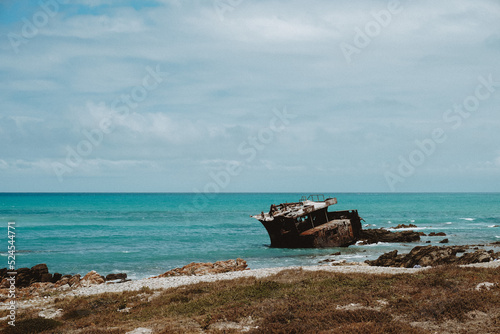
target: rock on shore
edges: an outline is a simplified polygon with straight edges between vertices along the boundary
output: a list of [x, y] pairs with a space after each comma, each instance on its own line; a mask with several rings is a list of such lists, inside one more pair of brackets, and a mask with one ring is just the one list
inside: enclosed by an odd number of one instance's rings
[[[34, 283], [39, 282], [43, 283], [47, 282], [54, 283], [62, 277], [62, 275], [58, 273], [53, 274], [55, 275], [50, 274], [46, 264], [39, 264], [29, 268], [20, 268], [16, 270], [16, 287], [20, 288], [29, 286]], [[6, 274], [8, 273], [7, 267], [0, 269], [0, 278], [2, 281], [1, 286], [8, 284], [4, 279], [11, 275]]]
[[[46, 264], [39, 264], [29, 268], [20, 268], [15, 270], [16, 274], [15, 287], [20, 290], [17, 295], [22, 296], [37, 296], [47, 291], [56, 289], [61, 290], [67, 290], [82, 287], [87, 287], [104, 283], [108, 281], [121, 282], [127, 281], [127, 274], [123, 273], [115, 274], [109, 274], [107, 279], [94, 271], [89, 272], [82, 278], [80, 274], [72, 275], [63, 275], [59, 273], [50, 274]], [[5, 299], [8, 294], [8, 289], [10, 286], [9, 276], [7, 268], [2, 268], [0, 271], [0, 300]]]
[[236, 260], [218, 261], [214, 263], [191, 263], [181, 268], [176, 268], [168, 271], [160, 275], [152, 278], [159, 278], [172, 276], [195, 275], [202, 275], [222, 273], [236, 271], [241, 271], [246, 270], [248, 266], [245, 260], [238, 258]]
[[[128, 281], [126, 273], [110, 274], [105, 277], [99, 274], [95, 271], [91, 271], [81, 278], [81, 274], [72, 275], [50, 274], [46, 264], [40, 264], [30, 268], [23, 268], [17, 269], [16, 282], [17, 296], [30, 298], [40, 296], [55, 290], [60, 291], [64, 291], [101, 285], [109, 286], [109, 283], [115, 283]], [[246, 270], [248, 266], [245, 260], [239, 258], [235, 260], [219, 261], [212, 263], [192, 263], [180, 268], [173, 269], [163, 274], [155, 278], [174, 276], [189, 275], [202, 275], [223, 273]], [[9, 292], [10, 282], [6, 279], [9, 277], [7, 269], [0, 269], [0, 301], [6, 300]]]
[[[398, 251], [396, 250], [383, 254], [377, 259], [372, 261], [368, 260], [365, 262], [372, 266], [399, 267], [412, 268], [416, 266], [426, 267], [447, 264], [467, 264], [489, 262], [500, 257], [500, 253], [495, 253], [491, 250], [487, 251], [481, 248], [470, 253], [465, 252], [471, 247], [467, 246], [446, 246], [442, 247], [436, 246], [417, 246], [410, 251], [410, 253], [398, 255]], [[465, 253], [459, 258], [456, 253]]]

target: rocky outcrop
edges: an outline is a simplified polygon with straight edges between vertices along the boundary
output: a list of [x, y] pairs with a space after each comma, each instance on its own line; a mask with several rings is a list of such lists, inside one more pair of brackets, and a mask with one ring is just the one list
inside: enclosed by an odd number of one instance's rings
[[52, 278], [52, 282], [54, 283], [60, 280], [63, 276], [62, 274], [58, 273], [54, 273]]
[[113, 274], [108, 274], [105, 279], [107, 280], [105, 281], [115, 281], [119, 280], [123, 282], [125, 282], [127, 279], [127, 274], [125, 273], [117, 273]]
[[[53, 283], [57, 281], [60, 277], [57, 273], [53, 275], [49, 273], [48, 268], [46, 264], [39, 264], [29, 268], [19, 268], [15, 270], [16, 274], [16, 287], [20, 288], [27, 287], [34, 283], [38, 282], [49, 283]], [[0, 271], [0, 277], [2, 281], [9, 276], [7, 268], [2, 268]]]
[[447, 235], [443, 232], [436, 232], [438, 233], [434, 232], [432, 232], [427, 235], [429, 236], [445, 236]]
[[248, 266], [245, 260], [238, 258], [236, 260], [218, 261], [214, 263], [191, 263], [181, 268], [176, 268], [168, 271], [160, 275], [152, 278], [157, 278], [173, 276], [192, 275], [200, 275], [213, 274], [236, 271], [241, 271], [246, 270]]
[[409, 225], [403, 224], [399, 224], [395, 227], [394, 228], [394, 229], [409, 228], [417, 228], [417, 226], [413, 224], [407, 224]]
[[80, 282], [81, 275], [79, 274], [77, 274], [75, 275], [70, 278], [69, 279], [67, 284], [71, 287], [74, 286]]
[[[16, 288], [25, 288], [37, 283], [53, 283], [56, 288], [65, 286], [72, 287], [88, 286], [97, 284], [101, 284], [107, 281], [115, 281], [112, 283], [127, 282], [127, 273], [120, 273], [110, 274], [105, 277], [98, 274], [94, 271], [90, 272], [82, 278], [80, 274], [72, 275], [63, 275], [59, 273], [50, 274], [46, 264], [39, 264], [29, 268], [20, 268], [16, 269]], [[11, 282], [6, 280], [10, 277], [7, 268], [0, 268], [0, 289], [9, 287]]]
[[396, 266], [396, 263], [400, 263], [402, 259], [402, 256], [397, 254], [399, 252], [396, 250], [380, 255], [378, 259], [371, 261], [370, 260], [364, 261], [367, 263], [372, 266], [381, 266], [385, 267]]
[[38, 282], [50, 282], [52, 279], [52, 274], [50, 274], [48, 268], [46, 264], [40, 264], [33, 266], [30, 270], [31, 277], [33, 281]]
[[90, 271], [90, 272], [86, 274], [83, 278], [73, 285], [70, 285], [75, 288], [82, 287], [87, 287], [95, 285], [103, 284], [106, 281], [104, 277], [100, 275], [95, 271]]
[[420, 240], [420, 236], [419, 232], [410, 231], [406, 231], [392, 232], [382, 228], [380, 229], [365, 229], [361, 230], [359, 239], [361, 242], [361, 244], [371, 244], [381, 242], [414, 242]]
[[411, 250], [409, 254], [399, 255], [397, 250], [383, 254], [377, 259], [372, 261], [368, 260], [365, 262], [372, 266], [400, 267], [411, 268], [418, 266], [424, 267], [429, 266], [433, 266], [447, 264], [464, 264], [488, 262], [497, 258], [500, 254], [492, 251], [486, 251], [482, 249], [470, 253], [466, 253], [459, 257], [457, 257], [457, 253], [462, 253], [469, 249], [469, 246], [446, 246], [442, 247], [434, 246], [417, 246]]
[[499, 257], [500, 255], [499, 253], [495, 254], [491, 251], [487, 251], [483, 249], [478, 249], [480, 250], [477, 250], [472, 253], [466, 253], [459, 258], [456, 262], [458, 264], [463, 264], [478, 263], [489, 262]]
[[69, 282], [72, 277], [71, 275], [65, 275], [59, 280], [55, 283], [55, 287], [59, 287], [61, 286], [68, 285], [69, 287]]
[[[46, 265], [42, 264], [29, 268], [21, 268], [16, 270], [16, 297], [29, 298], [43, 296], [54, 291], [63, 291], [83, 287], [88, 287], [105, 283], [105, 282], [116, 283], [127, 281], [127, 274], [123, 273], [118, 273], [110, 274], [105, 277], [100, 275], [95, 271], [91, 271], [83, 277], [79, 274], [72, 275], [50, 274]], [[177, 276], [182, 275], [202, 275], [247, 270], [247, 262], [239, 258], [235, 260], [219, 261], [212, 263], [192, 263], [184, 267], [171, 270], [157, 277]], [[0, 302], [7, 301], [11, 282], [6, 279], [11, 276], [6, 274], [9, 272], [5, 268], [0, 270], [1, 279], [0, 284]]]

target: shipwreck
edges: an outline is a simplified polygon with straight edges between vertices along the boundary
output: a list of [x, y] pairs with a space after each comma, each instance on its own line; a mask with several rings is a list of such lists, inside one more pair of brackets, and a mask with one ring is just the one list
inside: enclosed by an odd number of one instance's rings
[[280, 248], [312, 248], [345, 247], [355, 243], [359, 240], [361, 232], [361, 219], [356, 210], [335, 211], [329, 212], [328, 208], [337, 203], [337, 198], [326, 198], [322, 195], [311, 195], [306, 198], [304, 195], [299, 202], [285, 203], [277, 205], [271, 205], [269, 212], [258, 214], [251, 217], [260, 221], [266, 229], [269, 235], [271, 243], [271, 247]]

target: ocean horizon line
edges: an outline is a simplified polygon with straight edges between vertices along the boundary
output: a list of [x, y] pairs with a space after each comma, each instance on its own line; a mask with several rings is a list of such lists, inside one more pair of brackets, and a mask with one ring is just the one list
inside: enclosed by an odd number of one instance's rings
[[319, 191], [313, 191], [309, 192], [305, 191], [277, 191], [273, 192], [265, 191], [262, 192], [250, 191], [220, 192], [185, 192], [181, 191], [161, 192], [146, 191], [142, 192], [127, 191], [123, 192], [103, 191], [88, 192], [84, 191], [79, 192], [73, 191], [56, 192], [44, 191], [36, 192], [38, 191], [29, 192], [21, 191], [19, 192], [0, 192], [0, 195], [31, 194], [131, 194], [135, 195], [140, 194], [184, 194], [188, 195], [193, 194], [208, 194], [212, 196], [215, 195], [228, 194], [232, 195], [237, 194], [298, 194], [305, 195], [328, 194], [500, 194], [500, 191], [410, 191], [402, 192], [380, 191], [379, 192], [373, 191], [341, 191], [337, 192]]

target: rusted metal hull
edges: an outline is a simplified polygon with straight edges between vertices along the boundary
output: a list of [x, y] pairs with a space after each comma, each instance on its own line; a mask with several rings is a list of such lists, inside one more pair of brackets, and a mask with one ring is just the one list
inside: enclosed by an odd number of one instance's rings
[[[260, 220], [266, 229], [270, 237], [271, 247], [280, 248], [316, 248], [339, 247], [345, 247], [355, 243], [359, 239], [361, 228], [361, 219], [356, 210], [346, 211], [327, 212], [325, 208], [324, 211], [317, 211], [317, 219], [312, 224], [308, 221], [301, 221], [295, 218], [277, 217], [272, 221]], [[319, 218], [323, 219], [322, 222]]]

